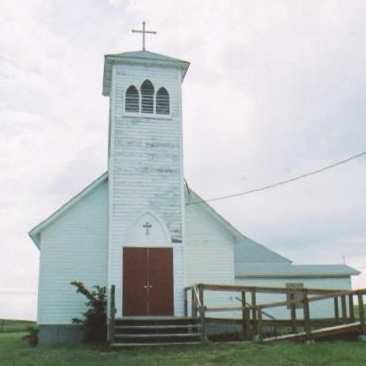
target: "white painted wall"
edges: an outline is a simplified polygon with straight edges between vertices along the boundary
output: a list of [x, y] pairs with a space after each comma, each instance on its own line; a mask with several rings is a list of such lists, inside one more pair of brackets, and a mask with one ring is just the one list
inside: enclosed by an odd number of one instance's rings
[[72, 317], [79, 317], [85, 309], [85, 297], [80, 294], [76, 294], [76, 288], [69, 283], [74, 280], [81, 281], [89, 288], [95, 285], [107, 286], [108, 210], [108, 191], [107, 182], [105, 181], [93, 191], [83, 198], [47, 227], [43, 231], [41, 235], [38, 307], [38, 324], [71, 324]]
[[[233, 236], [221, 225], [218, 222], [201, 204], [193, 204], [186, 207], [186, 273], [186, 286], [200, 283], [213, 284], [234, 284], [234, 264], [233, 260], [234, 240]], [[206, 292], [204, 300], [206, 306], [225, 306], [232, 305], [232, 297], [230, 293]], [[212, 314], [210, 315], [224, 317], [228, 315], [223, 313]]]

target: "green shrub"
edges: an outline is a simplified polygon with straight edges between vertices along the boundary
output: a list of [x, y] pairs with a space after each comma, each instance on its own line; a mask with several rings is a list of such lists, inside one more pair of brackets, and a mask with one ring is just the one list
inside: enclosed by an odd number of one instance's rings
[[89, 300], [84, 304], [87, 306], [87, 310], [83, 314], [83, 319], [75, 318], [72, 319], [73, 324], [78, 324], [82, 326], [84, 343], [99, 343], [106, 342], [107, 332], [107, 307], [106, 288], [103, 286], [92, 286], [93, 290], [88, 290], [82, 282], [74, 281], [70, 283], [77, 288], [77, 292], [82, 294]]
[[26, 330], [27, 334], [22, 338], [25, 340], [33, 347], [36, 347], [38, 344], [38, 338], [39, 328], [36, 326], [30, 325], [32, 326], [27, 326]]

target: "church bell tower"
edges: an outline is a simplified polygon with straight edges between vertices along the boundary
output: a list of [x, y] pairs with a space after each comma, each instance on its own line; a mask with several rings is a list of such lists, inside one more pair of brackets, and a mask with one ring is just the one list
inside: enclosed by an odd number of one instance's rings
[[[109, 176], [108, 180], [109, 198], [109, 252], [108, 287], [116, 284], [116, 299], [117, 315], [126, 316], [181, 315], [183, 310], [184, 264], [184, 186], [182, 152], [182, 109], [181, 84], [189, 66], [188, 62], [150, 52], [145, 50], [145, 25], [142, 32], [143, 36], [143, 51], [105, 55], [103, 94], [110, 99], [109, 155], [108, 160]], [[160, 304], [165, 297], [167, 304]]]

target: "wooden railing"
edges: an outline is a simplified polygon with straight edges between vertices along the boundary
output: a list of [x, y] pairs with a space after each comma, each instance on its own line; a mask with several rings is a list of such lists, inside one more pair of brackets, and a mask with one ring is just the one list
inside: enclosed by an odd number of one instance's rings
[[186, 288], [186, 315], [188, 315], [188, 311], [187, 307], [188, 305], [187, 296], [189, 289], [191, 292], [191, 317], [195, 318], [199, 317], [200, 321], [201, 329], [201, 342], [206, 342], [207, 339], [206, 334], [206, 321], [205, 308], [203, 305], [203, 290], [201, 285], [193, 285], [192, 287]]
[[115, 285], [111, 285], [110, 300], [109, 318], [108, 327], [108, 342], [112, 345], [115, 341], [115, 316], [116, 312], [115, 301]]
[[[359, 310], [359, 316], [357, 322], [357, 326], [361, 335], [366, 335], [364, 300], [366, 289], [349, 291], [322, 289], [290, 288], [256, 287], [206, 284], [199, 284], [186, 288], [186, 316], [200, 317], [202, 330], [202, 340], [206, 341], [206, 323], [225, 320], [218, 318], [211, 318], [208, 314], [213, 312], [217, 313], [224, 312], [241, 312], [240, 318], [225, 319], [242, 324], [242, 331], [245, 338], [263, 340], [265, 327], [271, 325], [290, 327], [292, 333], [297, 333], [299, 328], [303, 328], [308, 340], [312, 339], [312, 332], [313, 328], [355, 323], [356, 319], [354, 309], [354, 300], [356, 296]], [[241, 293], [241, 306], [206, 306], [204, 299], [205, 292]], [[311, 304], [333, 299], [334, 315], [322, 320], [311, 316]], [[289, 313], [288, 317], [282, 320], [264, 319], [268, 314], [267, 310], [279, 307], [285, 308]], [[284, 295], [286, 300], [258, 304], [258, 294], [269, 294]], [[191, 315], [188, 310], [188, 295], [191, 291]], [[302, 308], [303, 313], [302, 320], [298, 318], [298, 307]]]

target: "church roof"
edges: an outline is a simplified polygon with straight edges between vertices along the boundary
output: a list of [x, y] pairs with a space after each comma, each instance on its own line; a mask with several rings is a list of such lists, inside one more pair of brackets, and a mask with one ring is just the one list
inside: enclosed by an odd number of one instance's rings
[[[39, 249], [40, 246], [40, 235], [43, 230], [71, 208], [96, 189], [102, 184], [107, 182], [109, 173], [106, 172], [94, 181], [78, 194], [62, 206], [28, 233]], [[288, 261], [288, 260], [247, 238], [234, 227], [193, 191], [187, 187], [186, 198], [186, 203], [191, 204], [199, 203], [201, 208], [205, 210], [214, 220], [229, 232], [230, 232], [238, 243], [250, 242], [254, 245], [259, 245], [263, 250], [267, 250], [275, 256], [277, 256], [283, 260]]]
[[188, 68], [189, 64], [187, 61], [185, 61], [168, 56], [148, 51], [144, 50], [146, 51], [138, 51], [126, 52], [117, 54], [113, 54], [105, 55], [105, 57], [115, 57], [127, 59], [138, 59], [151, 60], [166, 61], [178, 63], [186, 63]]
[[289, 263], [235, 263], [235, 278], [285, 278], [292, 277], [290, 278], [333, 277], [340, 277], [360, 274], [360, 272], [344, 264], [334, 265], [293, 265]]
[[62, 206], [47, 218], [35, 227], [28, 234], [39, 249], [41, 244], [40, 237], [41, 233], [45, 228], [56, 220], [62, 215], [67, 212], [70, 208], [76, 204], [82, 199], [93, 191], [108, 179], [108, 171], [101, 176], [95, 180], [84, 189], [78, 194], [71, 199]]
[[[346, 265], [293, 265], [289, 260], [274, 252], [262, 245], [257, 243], [246, 237], [234, 227], [193, 191], [187, 185], [186, 198], [186, 203], [191, 204], [198, 204], [233, 236], [237, 242], [235, 246], [235, 278], [285, 278], [338, 277], [356, 275], [360, 274], [360, 272]], [[107, 171], [83, 190], [29, 232], [31, 238], [39, 249], [40, 248], [42, 231], [70, 209], [103, 184], [107, 184], [108, 176]], [[250, 258], [250, 262], [246, 262], [247, 258]]]
[[127, 52], [116, 54], [111, 54], [105, 55], [104, 73], [103, 84], [103, 95], [108, 96], [110, 95], [112, 65], [116, 63], [131, 62], [138, 62], [148, 63], [168, 65], [174, 66], [180, 68], [182, 71], [182, 81], [189, 67], [190, 63], [186, 61], [167, 56], [160, 54], [151, 52], [146, 50], [144, 51], [139, 51]]

